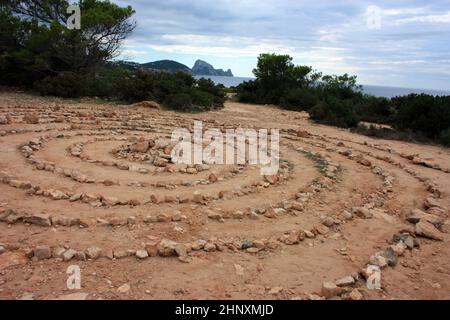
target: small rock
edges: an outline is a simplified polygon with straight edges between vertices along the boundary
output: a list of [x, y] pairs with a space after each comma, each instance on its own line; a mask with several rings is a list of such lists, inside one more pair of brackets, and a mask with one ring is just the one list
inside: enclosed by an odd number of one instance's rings
[[116, 290], [120, 293], [125, 294], [123, 293], [127, 293], [129, 292], [131, 288], [129, 284], [124, 284], [122, 285]]
[[353, 214], [354, 214], [359, 217], [365, 219], [369, 219], [373, 218], [373, 214], [369, 209], [362, 207], [357, 207], [352, 209]]
[[210, 210], [207, 211], [208, 215], [208, 218], [214, 220], [221, 220], [223, 217], [221, 213]]
[[166, 239], [162, 239], [159, 244], [159, 247], [158, 252], [160, 256], [165, 257], [169, 257], [175, 255], [175, 248], [178, 244], [178, 243], [171, 240]]
[[82, 251], [77, 251], [75, 255], [75, 259], [79, 261], [86, 261], [87, 259], [86, 254]]
[[321, 235], [325, 235], [329, 233], [329, 228], [323, 225], [322, 225], [315, 227], [315, 231], [316, 229], [317, 233]]
[[424, 205], [427, 209], [430, 208], [436, 207], [438, 208], [442, 208], [441, 204], [434, 198], [430, 197], [429, 197], [424, 200]]
[[114, 197], [103, 197], [102, 201], [105, 205], [110, 206], [114, 206], [118, 204], [119, 204], [120, 200], [118, 198]]
[[322, 296], [328, 299], [338, 296], [342, 293], [342, 289], [332, 282], [324, 282], [322, 285], [322, 291], [321, 289]]
[[49, 192], [50, 196], [53, 200], [60, 200], [68, 197], [67, 196], [67, 195], [61, 191], [57, 190], [53, 190]]
[[1, 117], [0, 115], [0, 124], [4, 125], [9, 123], [9, 121], [7, 117], [2, 115]]
[[24, 222], [41, 226], [45, 226], [47, 227], [52, 225], [51, 223], [50, 216], [47, 214], [36, 214], [26, 217], [24, 217]]
[[158, 254], [158, 243], [154, 241], [152, 242], [146, 243], [145, 248], [147, 252], [150, 257], [156, 257]]
[[326, 226], [327, 227], [332, 227], [334, 224], [334, 219], [330, 217], [326, 217], [322, 222], [322, 224]]
[[278, 181], [278, 176], [276, 175], [265, 175], [264, 178], [265, 181], [273, 185], [277, 183]]
[[427, 214], [421, 210], [419, 209], [412, 209], [410, 213], [407, 217], [406, 220], [411, 223], [415, 224], [419, 223], [421, 219], [425, 217]]
[[[113, 254], [114, 254], [114, 258], [118, 259], [122, 259], [127, 257], [129, 256], [127, 251], [125, 250], [115, 250]], [[136, 255], [136, 253], [133, 254]]]
[[350, 300], [358, 301], [363, 300], [363, 296], [359, 290], [358, 289], [354, 289], [350, 292], [349, 297]]
[[102, 251], [102, 249], [98, 247], [91, 247], [86, 250], [86, 256], [90, 259], [94, 260], [100, 257], [100, 255]]
[[194, 203], [199, 203], [199, 204], [203, 203], [204, 199], [203, 195], [198, 193], [194, 193], [193, 200]]
[[377, 254], [372, 256], [371, 256], [369, 260], [369, 264], [372, 265], [377, 266], [381, 269], [387, 267], [388, 263], [385, 257], [381, 255]]
[[89, 295], [88, 293], [78, 292], [76, 293], [75, 293], [59, 296], [56, 300], [77, 301], [79, 301], [86, 300]]
[[312, 232], [308, 230], [304, 230], [305, 236], [310, 239], [311, 239], [315, 238], [315, 234]]
[[207, 241], [199, 239], [200, 240], [196, 240], [192, 245], [192, 250], [198, 251], [203, 249], [207, 243]]
[[156, 218], [157, 222], [163, 223], [166, 222], [170, 222], [172, 219], [169, 214], [163, 213], [159, 213], [161, 214], [158, 214]]
[[63, 260], [65, 261], [69, 261], [76, 255], [77, 251], [73, 249], [69, 249], [65, 251], [62, 255]]
[[253, 242], [251, 241], [243, 240], [245, 241], [241, 241], [240, 245], [240, 249], [245, 250], [249, 248], [253, 247]]
[[399, 256], [403, 256], [406, 249], [407, 249], [407, 245], [402, 241], [401, 241], [396, 244], [392, 246], [391, 247], [394, 252]]
[[355, 284], [355, 279], [350, 275], [349, 275], [337, 280], [335, 284], [339, 287], [345, 287], [350, 286], [354, 284]]
[[408, 248], [408, 249], [412, 250], [414, 247], [415, 246], [414, 239], [412, 236], [409, 236], [405, 238], [404, 243]]
[[394, 251], [392, 247], [388, 247], [383, 253], [383, 256], [386, 260], [389, 266], [394, 267], [397, 265], [398, 260], [398, 256], [396, 252]]
[[185, 257], [187, 256], [187, 252], [186, 248], [184, 244], [177, 244], [174, 249], [177, 255], [177, 256], [181, 257]]
[[131, 152], [133, 152], [146, 153], [148, 150], [150, 146], [148, 142], [146, 141], [142, 141], [144, 142], [140, 142], [134, 143], [131, 147]]
[[208, 180], [212, 183], [214, 183], [218, 181], [218, 179], [217, 175], [216, 175], [213, 173], [212, 172], [209, 176]]
[[344, 220], [349, 220], [353, 219], [353, 214], [345, 210], [341, 215]]
[[282, 292], [283, 290], [283, 288], [281, 287], [274, 287], [270, 289], [268, 293], [268, 294], [272, 295], [276, 295]]
[[50, 247], [47, 245], [43, 245], [35, 248], [34, 253], [34, 255], [38, 260], [49, 259], [52, 257], [52, 253]]
[[242, 276], [244, 275], [244, 269], [241, 265], [237, 264], [234, 264], [235, 271], [237, 275]]
[[69, 199], [70, 202], [74, 202], [80, 200], [82, 198], [83, 194], [82, 193], [79, 193], [75, 194], [71, 197]]
[[441, 241], [443, 241], [443, 237], [438, 229], [436, 229], [434, 225], [427, 221], [420, 221], [416, 226], [415, 231], [417, 235], [434, 240]]
[[215, 244], [211, 243], [208, 243], [204, 246], [204, 250], [207, 252], [213, 252], [217, 250], [217, 248]]
[[147, 251], [145, 250], [137, 250], [136, 253], [136, 257], [139, 259], [145, 259], [149, 256]]

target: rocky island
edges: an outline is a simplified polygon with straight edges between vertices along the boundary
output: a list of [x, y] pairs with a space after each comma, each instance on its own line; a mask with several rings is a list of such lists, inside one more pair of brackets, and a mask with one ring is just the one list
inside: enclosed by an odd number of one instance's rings
[[192, 73], [195, 75], [219, 76], [221, 76], [233, 77], [233, 73], [229, 68], [226, 72], [222, 69], [214, 69], [214, 67], [210, 64], [202, 60], [197, 60], [194, 65], [192, 69]]

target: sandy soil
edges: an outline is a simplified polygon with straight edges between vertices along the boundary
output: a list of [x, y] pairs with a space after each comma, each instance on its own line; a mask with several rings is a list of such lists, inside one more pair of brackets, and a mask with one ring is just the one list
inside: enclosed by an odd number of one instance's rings
[[[280, 110], [271, 106], [258, 106], [227, 102], [223, 110], [200, 114], [183, 114], [146, 108], [44, 98], [16, 92], [0, 92], [0, 116], [6, 123], [0, 126], [0, 299], [50, 299], [61, 298], [90, 299], [315, 299], [324, 296], [336, 299], [450, 299], [450, 257], [448, 211], [450, 207], [450, 150], [435, 146], [371, 139], [345, 130], [311, 123], [306, 114]], [[168, 139], [174, 127], [192, 128], [194, 120], [202, 120], [206, 128], [274, 128], [280, 130], [282, 170], [276, 180], [270, 183], [261, 175], [258, 166], [229, 166], [213, 165], [190, 174], [175, 166], [159, 167], [150, 161], [136, 160], [137, 153], [131, 153], [128, 158], [118, 157], [114, 150], [125, 150], [137, 140]], [[363, 274], [371, 257], [395, 244], [392, 237], [402, 232], [416, 240], [416, 248], [396, 247], [394, 263], [386, 267], [381, 263], [381, 290], [368, 290]], [[81, 273], [81, 290], [67, 289], [67, 267], [79, 266]], [[329, 296], [322, 283], [336, 281], [351, 274], [355, 283], [345, 285]], [[93, 247], [101, 248], [100, 257], [86, 255], [86, 250]], [[411, 209], [420, 209], [420, 217], [411, 223]], [[151, 255], [141, 259], [134, 254], [140, 250]], [[174, 241], [165, 246], [161, 242], [162, 238]], [[427, 232], [418, 230], [417, 220]]]

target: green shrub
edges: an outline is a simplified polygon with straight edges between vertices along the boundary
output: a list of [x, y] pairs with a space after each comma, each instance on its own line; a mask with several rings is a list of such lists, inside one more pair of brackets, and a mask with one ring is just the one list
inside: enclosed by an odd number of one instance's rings
[[307, 110], [316, 105], [318, 98], [316, 93], [311, 89], [297, 88], [293, 88], [286, 93], [285, 97], [282, 98], [280, 102], [281, 106], [287, 109], [294, 110], [298, 111]]
[[185, 93], [176, 93], [167, 96], [164, 101], [164, 105], [172, 109], [179, 111], [187, 111], [192, 108], [192, 103], [191, 96]]
[[214, 96], [206, 92], [197, 89], [193, 89], [195, 90], [192, 90], [190, 95], [192, 98], [192, 103], [197, 106], [202, 107], [206, 109], [211, 108], [214, 106]]
[[147, 100], [151, 100], [153, 97], [153, 91], [152, 77], [148, 74], [139, 71], [136, 75], [124, 77], [121, 84], [118, 89], [116, 93], [116, 97], [120, 100], [132, 103]]
[[223, 107], [225, 96], [222, 86], [217, 86], [210, 80], [201, 79], [197, 81], [190, 75], [185, 73], [177, 73], [173, 74], [160, 72], [154, 73], [140, 71], [132, 76], [127, 76], [117, 90], [117, 95], [119, 99], [130, 102], [136, 102], [146, 100], [155, 100], [169, 108], [180, 111], [203, 111], [210, 110], [214, 108]]
[[377, 97], [365, 95], [359, 101], [356, 105], [356, 111], [361, 118], [362, 121], [385, 124], [392, 123], [395, 110], [392, 103], [389, 99], [381, 97]]
[[450, 147], [450, 128], [447, 129], [442, 131], [439, 138], [439, 142], [448, 147]]
[[323, 100], [318, 103], [314, 107], [309, 110], [309, 112], [311, 119], [317, 122], [330, 125], [334, 125], [340, 127], [347, 128], [356, 127], [359, 122], [359, 118], [355, 111], [354, 102], [350, 99], [345, 100], [341, 100], [335, 97], [331, 96]]
[[91, 96], [95, 96], [105, 98], [117, 98], [125, 79], [128, 79], [131, 75], [126, 69], [122, 68], [107, 68], [94, 77], [86, 77], [85, 82], [84, 80], [85, 86], [84, 95]]
[[431, 139], [438, 139], [442, 133], [444, 131], [450, 128], [450, 96], [435, 97], [430, 95], [422, 94], [420, 95], [414, 94], [406, 96], [393, 98], [392, 102], [395, 108], [395, 115], [393, 118], [393, 123], [394, 127], [400, 130], [410, 129], [415, 132], [420, 133]]
[[[197, 87], [199, 91], [203, 92], [208, 93], [211, 98], [212, 96], [214, 107], [220, 106], [218, 107], [223, 106], [223, 104], [225, 100], [225, 87], [222, 85], [216, 85], [212, 80], [208, 79], [200, 78], [202, 79], [197, 80]], [[207, 104], [199, 104], [202, 105], [209, 105], [209, 103]], [[194, 103], [196, 103], [195, 100], [194, 98]]]

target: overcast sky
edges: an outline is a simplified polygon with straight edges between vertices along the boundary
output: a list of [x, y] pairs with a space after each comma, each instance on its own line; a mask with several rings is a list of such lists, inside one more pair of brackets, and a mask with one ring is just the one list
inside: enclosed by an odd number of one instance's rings
[[172, 59], [192, 67], [197, 58], [208, 61], [216, 68], [231, 69], [236, 76], [251, 76], [258, 55], [265, 52], [286, 53], [294, 57], [294, 63], [308, 65], [327, 74], [337, 74], [348, 73], [357, 75], [360, 83], [364, 84], [398, 86], [402, 87], [450, 90], [450, 0], [351, 1], [317, 0], [310, 1], [274, 0], [111, 0], [119, 5], [131, 5], [136, 11], [137, 28], [125, 42], [121, 58], [141, 62], [148, 62], [163, 59]]

